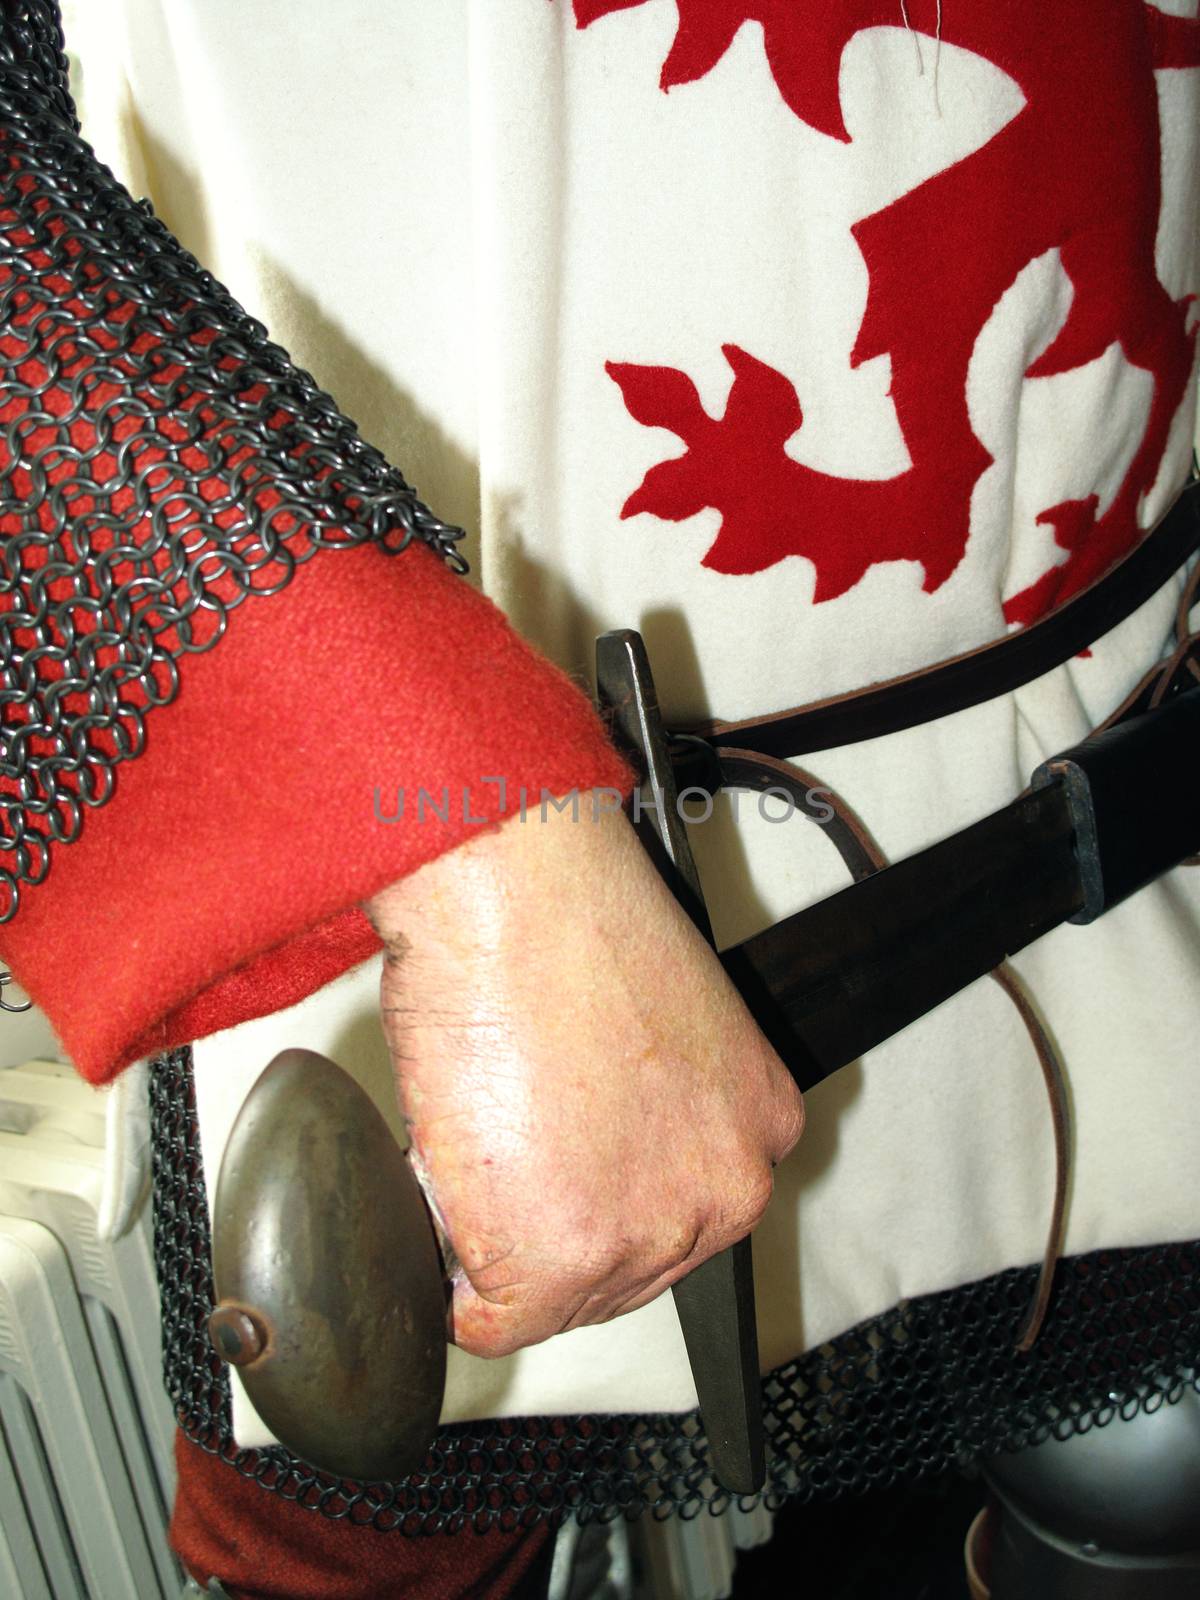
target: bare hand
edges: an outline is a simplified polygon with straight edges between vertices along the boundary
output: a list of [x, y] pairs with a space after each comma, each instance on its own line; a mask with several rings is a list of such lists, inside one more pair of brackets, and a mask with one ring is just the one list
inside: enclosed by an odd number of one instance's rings
[[801, 1096], [704, 942], [671, 898], [623, 815], [608, 813], [595, 822], [549, 812], [545, 820], [511, 818], [374, 897], [365, 908], [385, 944], [382, 1013], [416, 1153], [463, 1269], [454, 1286], [453, 1321], [455, 1342], [477, 1355], [499, 1356], [581, 1324], [600, 1322], [647, 1303], [700, 1262], [753, 1229], [771, 1197], [772, 1167], [796, 1144], [804, 1122]]

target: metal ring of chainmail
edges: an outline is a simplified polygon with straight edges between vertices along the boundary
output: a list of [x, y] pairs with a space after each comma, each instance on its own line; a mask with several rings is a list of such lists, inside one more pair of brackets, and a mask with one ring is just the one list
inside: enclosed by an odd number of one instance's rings
[[50, 0], [0, 0], [0, 771], [0, 925], [16, 913], [21, 888], [44, 880], [54, 848], [78, 838], [87, 811], [111, 798], [119, 766], [144, 748], [146, 716], [177, 695], [183, 659], [219, 643], [231, 611], [249, 597], [276, 594], [317, 550], [373, 543], [394, 554], [420, 538], [461, 571], [466, 565], [454, 546], [463, 532], [440, 521], [337, 407], [154, 217], [147, 202], [135, 203], [79, 136], [56, 5]]
[[[1032, 1351], [1018, 1354], [1014, 1336], [1029, 1304], [1038, 1268], [1017, 1268], [953, 1290], [909, 1300], [770, 1373], [761, 1384], [770, 1465], [764, 1503], [828, 1499], [961, 1468], [990, 1455], [1074, 1434], [1177, 1401], [1190, 1386], [1200, 1389], [1200, 1245], [1196, 1242], [1104, 1251], [1060, 1260], [1048, 1315]], [[154, 1237], [162, 1307], [165, 1380], [177, 1419], [187, 1437], [265, 1488], [325, 1516], [408, 1535], [498, 1527], [509, 1530], [573, 1516], [582, 1522], [722, 1513], [732, 1502], [711, 1476], [707, 1441], [698, 1415], [553, 1416], [459, 1424], [441, 1430], [421, 1472], [400, 1483], [351, 1483], [318, 1471], [282, 1449], [240, 1450], [231, 1435], [228, 1370], [213, 1353], [205, 1325], [213, 1304], [209, 1230], [189, 1047], [159, 1057], [151, 1073]]]

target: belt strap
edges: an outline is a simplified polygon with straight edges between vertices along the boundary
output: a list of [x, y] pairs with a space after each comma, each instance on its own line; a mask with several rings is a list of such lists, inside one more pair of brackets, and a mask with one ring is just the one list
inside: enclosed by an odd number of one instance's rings
[[1123, 561], [1041, 621], [988, 644], [927, 667], [841, 695], [739, 721], [713, 719], [687, 728], [696, 741], [676, 767], [682, 788], [696, 770], [696, 782], [704, 783], [702, 740], [783, 759], [871, 739], [949, 715], [1018, 688], [1067, 661], [1133, 614], [1200, 548], [1200, 478], [1193, 478], [1182, 490], [1167, 513]]

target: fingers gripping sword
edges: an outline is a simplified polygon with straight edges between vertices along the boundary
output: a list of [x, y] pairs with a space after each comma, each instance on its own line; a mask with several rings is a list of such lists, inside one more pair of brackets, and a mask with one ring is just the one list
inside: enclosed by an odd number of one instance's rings
[[[212, 1223], [217, 1304], [209, 1328], [217, 1354], [238, 1366], [250, 1400], [282, 1444], [317, 1467], [357, 1480], [397, 1479], [419, 1470], [438, 1423], [444, 1388], [447, 1291], [437, 1233], [418, 1180], [368, 1097], [344, 1072], [310, 1051], [286, 1051], [263, 1072], [239, 1113], [219, 1173]], [[1064, 921], [1087, 922], [1200, 849], [1200, 812], [1192, 780], [1200, 736], [1200, 689], [1192, 688], [1095, 736], [1039, 768], [1027, 793], [992, 816], [776, 924], [723, 955], [756, 1018], [805, 1088], [859, 1057]], [[746, 1239], [696, 1269], [673, 1290], [718, 1480], [736, 1493], [758, 1490], [765, 1476], [750, 1247]], [[711, 941], [707, 912], [680, 811], [670, 755], [643, 643], [636, 633], [622, 630], [597, 642], [599, 698], [616, 738], [653, 794], [636, 821], [644, 842], [687, 913]], [[739, 781], [739, 752], [716, 752], [722, 783]]]

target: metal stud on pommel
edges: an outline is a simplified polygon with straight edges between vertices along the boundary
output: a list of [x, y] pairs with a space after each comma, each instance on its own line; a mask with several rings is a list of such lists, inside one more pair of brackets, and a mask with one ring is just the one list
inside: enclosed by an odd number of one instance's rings
[[223, 1301], [212, 1311], [207, 1324], [210, 1340], [216, 1353], [228, 1364], [242, 1368], [258, 1360], [268, 1350], [270, 1335], [260, 1316], [251, 1309]]
[[218, 1304], [208, 1320], [209, 1337], [218, 1357], [236, 1367], [251, 1404], [282, 1445], [314, 1467], [357, 1481], [398, 1480], [420, 1469], [437, 1429], [445, 1389], [447, 1289], [432, 1218], [417, 1179], [376, 1106], [355, 1080], [329, 1059], [308, 1050], [289, 1050], [277, 1055], [259, 1077], [240, 1110], [222, 1159], [213, 1211], [213, 1267]]

